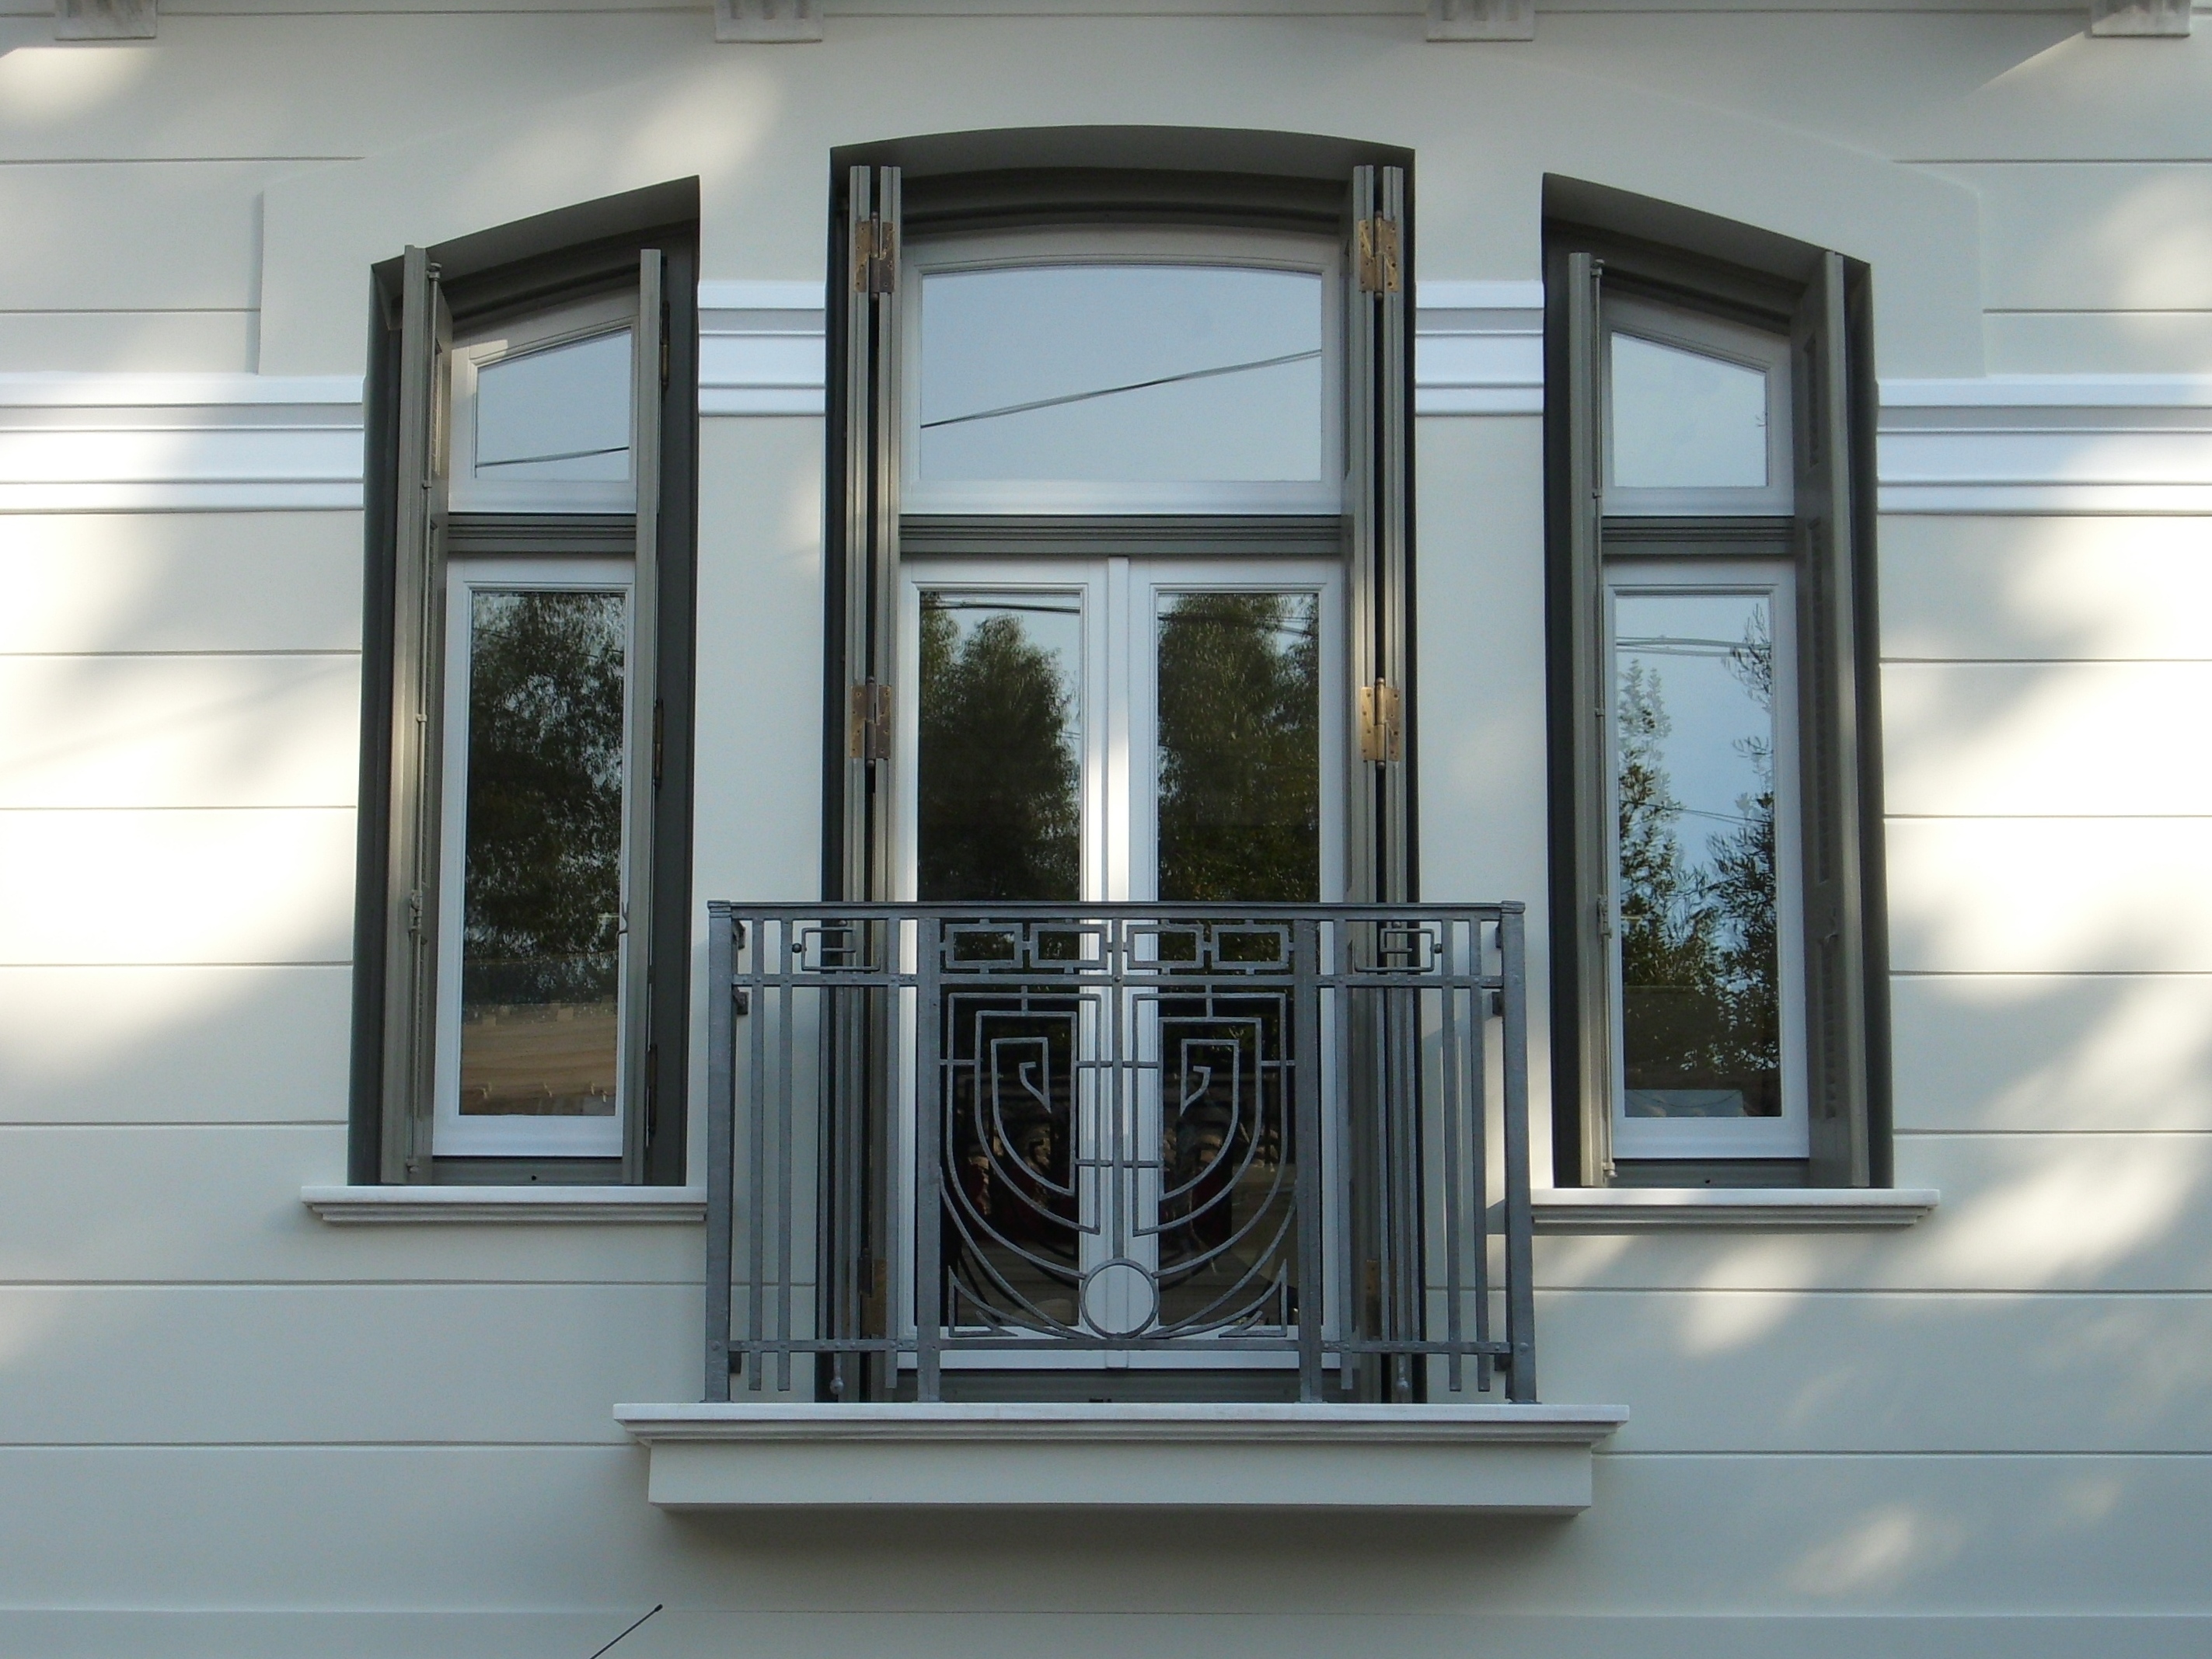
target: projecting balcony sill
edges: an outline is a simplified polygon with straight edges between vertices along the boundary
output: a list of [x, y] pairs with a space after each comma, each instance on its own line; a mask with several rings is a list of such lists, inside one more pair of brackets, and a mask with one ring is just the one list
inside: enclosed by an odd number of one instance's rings
[[1935, 1210], [1941, 1194], [1934, 1188], [1547, 1188], [1532, 1193], [1533, 1224], [1538, 1233], [1609, 1235], [1686, 1229], [1778, 1232], [1897, 1229], [1912, 1225]]
[[617, 1406], [615, 1419], [650, 1451], [649, 1501], [681, 1510], [1185, 1509], [1231, 1510], [1409, 1510], [1564, 1516], [1592, 1504], [1592, 1448], [1628, 1419], [1619, 1406], [1151, 1404], [709, 1404]]
[[681, 1224], [703, 1221], [706, 1197], [702, 1188], [647, 1186], [587, 1187], [546, 1184], [501, 1186], [360, 1186], [312, 1185], [301, 1188], [301, 1201], [322, 1220], [335, 1224]]

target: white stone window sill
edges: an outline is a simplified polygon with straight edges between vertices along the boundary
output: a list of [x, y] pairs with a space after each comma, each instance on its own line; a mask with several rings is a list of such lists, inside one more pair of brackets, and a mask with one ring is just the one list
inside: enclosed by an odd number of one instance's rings
[[1011, 1404], [708, 1404], [617, 1406], [615, 1419], [650, 1451], [648, 1500], [662, 1508], [704, 1510], [1036, 1508], [1281, 1510], [1401, 1510], [1534, 1515], [1573, 1515], [1592, 1503], [1592, 1448], [1628, 1419], [1626, 1407], [1519, 1405]]
[[1775, 1232], [1898, 1229], [1915, 1224], [1936, 1208], [1941, 1194], [1934, 1188], [1550, 1188], [1532, 1193], [1534, 1226], [1537, 1232], [1593, 1235], [1685, 1230], [1722, 1230]]
[[682, 1224], [703, 1222], [706, 1196], [702, 1188], [644, 1186], [565, 1186], [548, 1185], [457, 1186], [405, 1185], [376, 1186], [310, 1185], [302, 1188], [301, 1201], [322, 1220], [335, 1224]]

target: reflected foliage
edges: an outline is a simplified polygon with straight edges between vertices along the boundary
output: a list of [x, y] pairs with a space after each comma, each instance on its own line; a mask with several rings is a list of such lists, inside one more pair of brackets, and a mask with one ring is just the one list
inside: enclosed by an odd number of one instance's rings
[[944, 599], [924, 594], [921, 623], [917, 881], [921, 900], [1050, 900], [1078, 897], [1080, 860], [1079, 771], [1073, 721], [1073, 699], [1054, 653], [1034, 641], [1018, 612], [993, 611], [963, 632]]
[[1319, 712], [1317, 604], [1310, 594], [1212, 592], [1176, 596], [1158, 620], [1158, 894], [1170, 901], [1315, 902], [1319, 896]]
[[617, 994], [623, 751], [624, 602], [621, 594], [569, 592], [477, 592], [470, 684], [464, 955], [464, 1001], [513, 1005], [611, 1000]]
[[[1757, 789], [1737, 797], [1735, 827], [1709, 836], [1702, 860], [1686, 854], [1680, 831], [1684, 811], [1666, 767], [1663, 747], [1673, 730], [1657, 671], [1632, 659], [1620, 671], [1617, 694], [1620, 914], [1626, 1081], [1631, 1115], [1779, 1115], [1781, 1109], [1775, 809], [1771, 740], [1751, 736], [1733, 743], [1759, 781]], [[1773, 652], [1763, 608], [1753, 612], [1742, 641], [1725, 654], [1727, 671], [1759, 708], [1771, 711]]]

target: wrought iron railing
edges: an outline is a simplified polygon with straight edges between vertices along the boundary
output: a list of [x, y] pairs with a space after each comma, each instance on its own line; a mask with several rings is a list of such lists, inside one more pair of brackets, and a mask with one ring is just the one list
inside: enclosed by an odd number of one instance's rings
[[1271, 1387], [1302, 1400], [1534, 1399], [1522, 917], [1520, 905], [715, 905], [711, 906], [706, 1395], [936, 1400], [987, 1384], [995, 1399], [1081, 1390], [1083, 1372], [1144, 1370], [1152, 1389]]

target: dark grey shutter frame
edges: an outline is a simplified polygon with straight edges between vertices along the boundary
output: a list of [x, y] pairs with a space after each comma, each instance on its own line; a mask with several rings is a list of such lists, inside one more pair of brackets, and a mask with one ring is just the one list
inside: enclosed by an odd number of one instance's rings
[[1601, 309], [1603, 263], [1589, 252], [1568, 254], [1565, 279], [1567, 453], [1568, 488], [1568, 625], [1571, 705], [1570, 729], [1574, 915], [1564, 933], [1571, 939], [1576, 1008], [1576, 1075], [1580, 1081], [1581, 1179], [1585, 1185], [1604, 1185], [1612, 1179], [1614, 999], [1611, 952], [1614, 909], [1607, 769], [1612, 708], [1604, 649], [1605, 588], [1602, 555], [1602, 392]]
[[899, 168], [857, 167], [849, 170], [846, 226], [845, 495], [843, 654], [848, 675], [842, 896], [855, 899], [886, 899], [892, 895], [891, 742], [896, 637], [902, 418], [897, 281], [902, 252]]
[[623, 1181], [633, 1184], [645, 1180], [652, 1054], [652, 959], [656, 772], [654, 756], [659, 685], [659, 567], [661, 449], [662, 368], [665, 352], [664, 254], [656, 248], [640, 252], [637, 312], [633, 339], [632, 461], [635, 488], [630, 644], [626, 674], [629, 688], [624, 933], [623, 1097], [624, 1101]]
[[1348, 545], [1347, 657], [1351, 684], [1348, 841], [1349, 885], [1354, 900], [1401, 902], [1413, 897], [1411, 790], [1406, 725], [1412, 708], [1407, 395], [1407, 276], [1403, 256], [1406, 185], [1403, 168], [1362, 165], [1352, 172], [1352, 207], [1354, 231], [1347, 275], [1346, 516]]
[[388, 861], [385, 887], [385, 967], [380, 1174], [386, 1182], [428, 1182], [431, 1177], [431, 1130], [434, 1083], [441, 693], [444, 617], [444, 389], [450, 359], [451, 321], [436, 270], [424, 249], [409, 246], [404, 253], [398, 422], [394, 509], [396, 555], [392, 602]]
[[1864, 873], [1862, 847], [1860, 643], [1856, 632], [1865, 611], [1857, 587], [1851, 386], [1844, 261], [1833, 251], [1824, 254], [1792, 324], [1798, 464], [1796, 484], [1799, 602], [1803, 899], [1811, 1184], [1863, 1188], [1872, 1181]]

